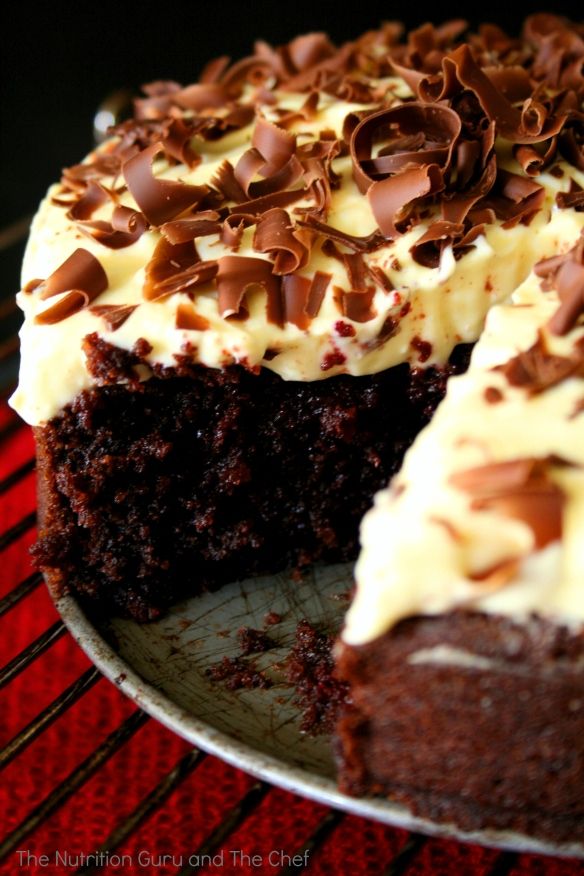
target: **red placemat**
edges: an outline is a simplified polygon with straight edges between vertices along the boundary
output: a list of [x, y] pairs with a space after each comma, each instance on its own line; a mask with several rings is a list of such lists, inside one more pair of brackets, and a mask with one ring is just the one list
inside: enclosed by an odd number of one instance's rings
[[[118, 752], [32, 833], [22, 838], [0, 867], [0, 875], [19, 874], [75, 873], [122, 822], [190, 751], [192, 747], [153, 720], [147, 720]], [[102, 856], [104, 874], [156, 873], [174, 875], [190, 864], [203, 863], [196, 851], [256, 783], [249, 776], [211, 756], [204, 756], [156, 810], [114, 850]], [[135, 706], [105, 679], [100, 680], [6, 767], [0, 783], [0, 841], [13, 830], [135, 710]], [[276, 873], [285, 868], [328, 813], [326, 808], [273, 787], [217, 850], [202, 873], [241, 874]], [[72, 638], [66, 633], [0, 692], [0, 749], [91, 666]], [[386, 870], [410, 841], [407, 832], [353, 816], [345, 816], [333, 823], [327, 836], [308, 856], [307, 874], [343, 874], [376, 876]], [[429, 839], [417, 845], [409, 859], [399, 858], [394, 873], [472, 875], [506, 872], [518, 876], [575, 876], [584, 872], [580, 862], [524, 854], [513, 858], [496, 851], [442, 840]], [[43, 584], [0, 618], [0, 667], [5, 665], [59, 619]], [[0, 405], [0, 482], [33, 457], [31, 430], [23, 426], [7, 436], [3, 429], [15, 419], [3, 401]], [[27, 551], [35, 537], [31, 527], [1, 551], [0, 599], [34, 571]], [[35, 510], [34, 472], [30, 472], [3, 491], [0, 500], [0, 533], [4, 533]]]

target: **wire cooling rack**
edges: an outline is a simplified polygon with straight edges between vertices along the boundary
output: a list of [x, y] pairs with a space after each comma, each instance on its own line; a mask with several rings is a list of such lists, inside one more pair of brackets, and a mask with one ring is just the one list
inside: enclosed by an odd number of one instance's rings
[[[256, 845], [257, 863], [245, 858], [229, 872], [326, 873], [424, 874], [445, 873], [493, 876], [523, 873], [553, 875], [582, 872], [580, 864], [537, 856], [478, 849], [457, 844], [371, 823], [323, 806], [313, 806], [305, 824], [295, 825], [302, 838], [281, 860], [269, 859], [269, 850]], [[117, 754], [131, 745], [136, 733], [155, 720], [136, 708], [103, 738], [90, 739], [90, 752], [48, 792], [30, 798], [28, 812], [15, 824], [0, 812], [0, 874], [33, 871], [22, 850], [54, 815], [76, 805], [82, 790]], [[216, 759], [195, 748], [182, 755], [114, 826], [92, 837], [93, 845], [84, 851], [92, 858], [78, 866], [57, 867], [50, 872], [99, 873], [124, 872], [112, 866], [113, 853], [123, 851], [135, 834], [164, 809], [173, 806], [174, 793], [191, 777]], [[228, 806], [218, 823], [205, 830], [195, 848], [173, 848], [174, 858], [162, 867], [140, 866], [140, 872], [174, 873], [180, 876], [202, 872], [218, 872], [205, 864], [228, 847], [261, 810], [269, 813], [272, 806], [282, 806], [283, 795], [292, 807], [295, 798], [263, 782], [249, 779], [242, 795]], [[12, 299], [0, 300], [0, 457], [4, 458], [6, 473], [0, 483], [0, 503], [18, 504], [19, 491], [30, 484], [35, 464], [31, 449], [24, 461], [19, 454], [12, 465], [9, 448], [17, 436], [26, 437], [27, 427], [7, 409], [6, 400], [16, 375], [18, 317]], [[5, 771], [55, 724], [66, 726], [70, 737], [76, 734], [75, 708], [96, 686], [109, 684], [95, 668], [85, 669], [71, 682], [65, 680], [59, 693], [0, 749], [0, 772]], [[26, 560], [3, 565], [7, 552], [26, 553], [37, 518], [30, 510], [0, 532], [0, 618], [10, 631], [9, 613], [17, 613], [18, 608], [42, 586], [42, 576], [34, 571], [22, 580], [5, 580], [5, 569], [26, 568]], [[69, 636], [63, 623], [47, 612], [46, 628], [0, 669], [0, 730], [5, 707], [1, 698], [21, 676], [38, 670], [44, 660], [50, 667], [52, 648], [64, 637]], [[17, 286], [15, 266], [19, 261], [29, 219], [24, 219], [0, 231], [0, 253], [8, 255], [14, 276], [6, 279]], [[374, 832], [379, 852], [353, 850], [353, 863], [345, 867], [339, 847], [363, 836], [368, 829]], [[171, 732], [160, 728], [162, 746]], [[58, 734], [53, 751], [56, 760], [59, 756]], [[212, 769], [206, 793], [212, 791]], [[9, 800], [10, 792], [6, 787], [3, 800]], [[198, 806], [205, 809], [204, 795]], [[11, 519], [0, 512], [0, 520]], [[122, 698], [112, 687], [112, 695]], [[189, 819], [188, 810], [180, 818]]]

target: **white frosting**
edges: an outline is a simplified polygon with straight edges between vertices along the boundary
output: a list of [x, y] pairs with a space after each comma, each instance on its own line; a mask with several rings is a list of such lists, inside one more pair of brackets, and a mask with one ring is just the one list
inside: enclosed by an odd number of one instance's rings
[[[506, 300], [540, 258], [569, 248], [584, 224], [584, 213], [554, 208], [555, 192], [568, 189], [571, 176], [584, 183], [584, 175], [564, 164], [565, 176], [560, 179], [546, 173], [537, 178], [546, 187], [546, 202], [529, 226], [521, 224], [508, 231], [494, 222], [459, 261], [447, 248], [437, 269], [426, 268], [414, 262], [409, 249], [429, 226], [424, 223], [365, 258], [370, 265], [382, 267], [396, 289], [389, 294], [378, 288], [372, 304], [377, 316], [365, 323], [354, 322], [355, 336], [340, 337], [335, 327], [342, 318], [333, 298], [333, 286], [350, 289], [346, 269], [337, 259], [326, 257], [314, 245], [310, 261], [299, 273], [311, 279], [317, 269], [333, 276], [320, 311], [305, 332], [290, 322], [281, 328], [266, 319], [265, 294], [262, 289], [248, 293], [249, 320], [229, 321], [219, 315], [216, 290], [210, 285], [197, 290], [194, 309], [210, 323], [203, 332], [175, 328], [177, 306], [191, 299], [179, 293], [157, 301], [146, 301], [143, 296], [144, 269], [161, 235], [150, 230], [131, 246], [114, 251], [86, 236], [66, 217], [66, 210], [45, 199], [34, 221], [23, 267], [23, 287], [33, 279], [47, 277], [80, 245], [98, 257], [109, 279], [108, 289], [93, 303], [139, 305], [122, 326], [113, 332], [87, 308], [53, 325], [37, 324], [34, 317], [59, 299], [41, 300], [39, 291], [17, 296], [26, 318], [21, 334], [22, 359], [19, 386], [10, 403], [31, 424], [40, 424], [52, 418], [81, 391], [93, 385], [81, 347], [84, 336], [96, 331], [107, 341], [129, 351], [140, 337], [151, 343], [150, 362], [172, 367], [186, 342], [192, 344], [194, 360], [214, 369], [234, 363], [270, 368], [287, 380], [319, 380], [341, 372], [357, 375], [375, 373], [406, 361], [418, 366], [420, 354], [412, 342], [416, 338], [431, 344], [431, 355], [423, 365], [444, 363], [457, 343], [475, 341], [481, 333], [487, 311], [498, 301]], [[225, 158], [234, 164], [251, 143], [252, 125], [215, 141], [194, 143], [203, 160], [196, 168], [156, 162], [155, 175], [198, 185], [209, 181]], [[352, 178], [350, 157], [337, 158], [332, 167], [342, 178], [342, 186], [334, 191], [327, 223], [337, 228], [363, 237], [377, 228], [367, 198], [360, 194]], [[312, 122], [297, 121], [293, 128], [300, 143], [309, 142], [323, 127], [340, 133], [347, 113], [365, 108], [321, 95], [318, 113]], [[197, 249], [205, 260], [232, 254], [214, 234], [197, 240]], [[387, 317], [399, 320], [399, 331], [379, 345], [374, 344]], [[253, 227], [246, 230], [238, 255], [260, 257], [252, 248]], [[294, 110], [305, 101], [306, 95], [279, 94], [280, 104]], [[346, 361], [323, 372], [322, 362], [336, 348]], [[399, 79], [387, 81], [401, 97], [410, 93]], [[111, 205], [94, 212], [93, 219], [109, 219]], [[519, 172], [513, 160], [500, 156], [501, 164]], [[127, 206], [136, 206], [127, 191], [120, 200]], [[264, 359], [267, 350], [280, 350], [274, 358]]]
[[[584, 413], [576, 414], [578, 404], [584, 399], [584, 379], [572, 376], [534, 396], [509, 384], [503, 373], [490, 370], [533, 344], [540, 329], [559, 305], [556, 292], [542, 292], [539, 279], [532, 274], [514, 295], [512, 303], [495, 307], [489, 314], [484, 333], [475, 348], [468, 373], [450, 380], [446, 395], [430, 424], [418, 437], [407, 454], [402, 470], [390, 487], [378, 494], [362, 525], [362, 552], [356, 567], [357, 592], [346, 619], [343, 639], [354, 646], [374, 639], [406, 616], [442, 614], [460, 608], [510, 616], [523, 621], [535, 613], [579, 629], [584, 619]], [[491, 510], [471, 510], [471, 496], [451, 483], [451, 475], [473, 467], [525, 457], [546, 457], [554, 454], [576, 464], [571, 467], [552, 469], [550, 475], [567, 496], [563, 514], [563, 538], [535, 551], [533, 532], [525, 523]], [[549, 351], [568, 357], [575, 341], [584, 335], [584, 327], [578, 327], [563, 338], [544, 332]], [[508, 580], [494, 584], [476, 579], [480, 573], [508, 560], [517, 561], [517, 572]], [[498, 388], [504, 396], [497, 404], [489, 404], [484, 394], [487, 387]]]

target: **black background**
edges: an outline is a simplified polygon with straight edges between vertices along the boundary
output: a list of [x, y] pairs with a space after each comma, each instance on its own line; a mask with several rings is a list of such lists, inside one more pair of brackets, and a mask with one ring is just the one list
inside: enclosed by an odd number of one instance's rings
[[[10, 1], [4, 5], [0, 81], [1, 183], [0, 228], [33, 211], [50, 182], [57, 180], [61, 167], [77, 162], [91, 147], [93, 113], [104, 96], [123, 85], [136, 90], [141, 83], [160, 78], [172, 78], [184, 83], [194, 81], [205, 62], [222, 53], [236, 59], [250, 52], [256, 36], [278, 45], [307, 30], [327, 30], [338, 43], [386, 20], [400, 19], [410, 28], [428, 20], [439, 22], [451, 17], [465, 17], [473, 27], [485, 19], [498, 22], [510, 32], [517, 32], [525, 15], [553, 4], [513, 2], [501, 7], [475, 2], [466, 10], [461, 3], [394, 3], [354, 0], [350, 5], [314, 0], [243, 2], [218, 2], [214, 0], [184, 4], [162, 0], [157, 3], [95, 1], [71, 3]], [[582, 18], [580, 2], [554, 2], [552, 11]]]

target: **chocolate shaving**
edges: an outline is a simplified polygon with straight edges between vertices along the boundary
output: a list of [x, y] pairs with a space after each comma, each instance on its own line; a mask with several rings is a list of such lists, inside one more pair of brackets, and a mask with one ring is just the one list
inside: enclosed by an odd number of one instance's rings
[[239, 203], [237, 207], [232, 208], [231, 213], [234, 215], [247, 215], [256, 216], [276, 207], [284, 208], [296, 202], [306, 196], [305, 189], [296, 189], [277, 192]]
[[308, 262], [309, 250], [294, 233], [292, 224], [288, 213], [280, 208], [273, 208], [264, 213], [259, 218], [253, 241], [253, 247], [257, 252], [268, 253], [274, 257], [274, 265], [273, 272], [277, 275], [290, 274], [298, 270]]
[[67, 217], [73, 221], [90, 219], [96, 209], [103, 205], [112, 198], [112, 194], [100, 184], [94, 180], [89, 180], [85, 191], [81, 196], [71, 207], [67, 213]]
[[562, 532], [562, 517], [565, 500], [564, 492], [549, 478], [548, 472], [551, 465], [564, 465], [568, 463], [553, 457], [540, 458], [522, 458], [484, 465], [454, 473], [450, 478], [450, 484], [472, 495], [471, 509], [476, 510], [489, 510], [522, 521], [530, 527], [534, 535], [536, 549], [542, 549], [548, 544], [561, 538]]
[[558, 335], [565, 335], [576, 325], [580, 317], [584, 312], [584, 233], [582, 233], [578, 241], [572, 249], [564, 255], [544, 260], [536, 264], [534, 270], [537, 275], [543, 278], [542, 287], [546, 290], [556, 287], [560, 300], [560, 306], [549, 321], [549, 328], [552, 333]]
[[184, 163], [191, 168], [200, 163], [201, 158], [195, 151], [192, 146], [193, 130], [193, 126], [188, 124], [182, 119], [178, 118], [172, 120], [161, 139], [161, 141], [165, 154], [173, 158], [180, 163]]
[[537, 150], [534, 145], [520, 145], [516, 144], [513, 149], [514, 156], [521, 165], [524, 172], [530, 176], [536, 176], [548, 168], [556, 156], [557, 150], [557, 138], [550, 138], [549, 144], [543, 153]]
[[136, 155], [124, 164], [122, 169], [128, 188], [150, 224], [157, 226], [169, 221], [188, 208], [196, 205], [204, 198], [208, 191], [208, 186], [194, 186], [179, 182], [157, 179], [152, 173], [152, 162], [163, 147], [157, 142]]
[[103, 318], [108, 329], [113, 332], [120, 328], [136, 309], [138, 305], [101, 305], [88, 308], [93, 315]]
[[567, 209], [572, 208], [579, 212], [584, 211], [584, 189], [571, 179], [570, 192], [558, 192], [556, 196], [556, 204], [562, 209]]
[[288, 274], [282, 278], [282, 290], [284, 313], [284, 320], [293, 323], [300, 329], [305, 330], [309, 327], [310, 319], [307, 310], [312, 284], [308, 278], [295, 274]]
[[[252, 148], [246, 151], [239, 160], [235, 168], [234, 175], [247, 197], [256, 198], [289, 188], [302, 178], [303, 168], [295, 154], [297, 137], [260, 116], [254, 128], [252, 139]], [[252, 181], [257, 174], [264, 178], [258, 181]]]
[[219, 311], [222, 317], [247, 318], [249, 311], [246, 304], [245, 298], [247, 290], [251, 287], [260, 285], [265, 289], [267, 296], [267, 320], [279, 326], [283, 326], [283, 311], [281, 297], [281, 279], [272, 273], [272, 264], [268, 260], [236, 256], [225, 256], [218, 260], [218, 269], [216, 279], [219, 296]]
[[254, 217], [250, 217], [245, 215], [240, 216], [236, 215], [230, 215], [225, 219], [221, 228], [220, 235], [221, 243], [235, 251], [239, 249], [245, 228], [252, 224]]
[[572, 375], [582, 370], [582, 359], [562, 357], [550, 353], [547, 348], [543, 334], [540, 332], [536, 341], [528, 350], [519, 353], [501, 365], [497, 366], [493, 369], [503, 374], [510, 385], [525, 389], [529, 395], [537, 395], [556, 385]]
[[224, 160], [211, 179], [211, 184], [219, 190], [226, 200], [238, 203], [246, 201], [247, 197], [246, 193], [241, 186], [235, 176], [234, 168], [229, 161]]
[[375, 317], [376, 313], [372, 306], [375, 290], [372, 286], [362, 291], [353, 291], [343, 292], [341, 300], [342, 304], [342, 312], [344, 316], [355, 322], [362, 323], [369, 321]]
[[493, 188], [487, 197], [483, 198], [480, 205], [482, 209], [492, 209], [498, 219], [502, 220], [503, 228], [510, 228], [519, 223], [528, 224], [544, 203], [545, 197], [545, 192], [544, 188], [530, 179], [499, 168], [497, 172], [497, 177]]
[[381, 231], [386, 239], [396, 239], [403, 231], [403, 225], [409, 217], [412, 209], [420, 200], [443, 190], [444, 186], [442, 171], [435, 163], [404, 170], [396, 175], [372, 184], [367, 193], [372, 210]]
[[196, 239], [198, 237], [219, 233], [222, 227], [221, 215], [216, 211], [209, 210], [199, 212], [188, 218], [176, 220], [163, 224], [160, 228], [161, 232], [171, 244], [177, 244]]
[[443, 220], [438, 220], [431, 225], [427, 232], [422, 235], [410, 249], [413, 259], [420, 264], [430, 268], [437, 268], [440, 263], [441, 257], [445, 247], [450, 245], [455, 259], [459, 259], [472, 248], [477, 238], [485, 232], [483, 224], [474, 225], [454, 223]]
[[317, 316], [320, 310], [327, 289], [332, 279], [332, 275], [320, 271], [316, 271], [312, 280], [308, 296], [306, 307], [306, 312], [309, 317], [313, 318]]
[[373, 252], [384, 244], [384, 237], [377, 231], [373, 232], [369, 235], [362, 237], [352, 235], [321, 222], [316, 219], [311, 215], [307, 215], [305, 219], [297, 222], [298, 226], [309, 228], [317, 232], [328, 240], [337, 242], [342, 244], [354, 252], [367, 253]]
[[214, 278], [217, 273], [218, 266], [216, 261], [201, 261], [193, 243], [189, 241], [173, 245], [163, 237], [158, 243], [151, 259], [146, 266], [143, 293], [146, 300], [156, 300], [177, 293], [186, 293], [191, 294], [195, 288], [206, 283]]
[[175, 325], [177, 329], [197, 331], [203, 331], [209, 328], [210, 324], [206, 318], [196, 312], [191, 304], [183, 303], [179, 303], [176, 312]]
[[183, 109], [189, 109], [198, 112], [213, 108], [220, 108], [226, 106], [230, 101], [229, 95], [224, 85], [215, 82], [213, 83], [198, 83], [190, 85], [177, 91], [173, 95], [173, 102]]

